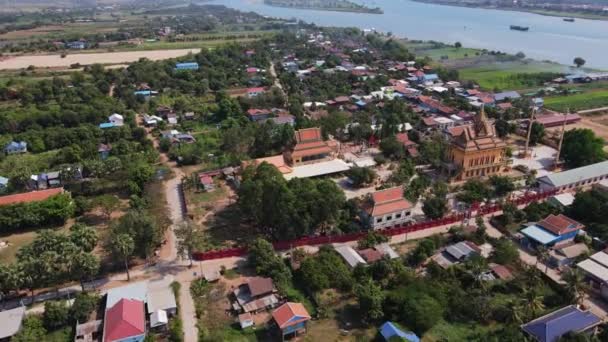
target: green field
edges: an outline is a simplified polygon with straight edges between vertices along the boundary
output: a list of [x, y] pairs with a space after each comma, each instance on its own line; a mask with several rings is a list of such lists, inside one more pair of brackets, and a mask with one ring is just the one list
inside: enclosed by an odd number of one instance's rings
[[545, 107], [558, 111], [564, 111], [568, 109], [571, 111], [575, 111], [608, 106], [608, 89], [604, 89], [570, 95], [546, 97], [545, 100]]
[[447, 56], [447, 60], [456, 59], [461, 59], [471, 57], [475, 57], [479, 50], [470, 48], [443, 47], [443, 48], [432, 49], [426, 50], [417, 50], [416, 53], [421, 56], [427, 56], [437, 61], [445, 60]]
[[532, 78], [526, 77], [532, 74], [545, 73], [563, 73], [568, 72], [568, 68], [562, 65], [550, 63], [538, 62], [508, 62], [504, 63], [497, 63], [476, 67], [459, 69], [460, 79], [473, 81], [479, 84], [482, 88], [490, 90], [495, 89], [508, 90], [533, 88], [538, 86]]

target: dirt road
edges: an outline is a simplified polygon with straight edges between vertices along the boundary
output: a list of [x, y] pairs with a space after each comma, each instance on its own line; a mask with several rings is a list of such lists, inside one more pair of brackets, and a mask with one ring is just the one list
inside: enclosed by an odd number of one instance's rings
[[154, 61], [179, 57], [200, 52], [200, 49], [176, 49], [174, 50], [161, 50], [139, 51], [96, 53], [87, 53], [69, 54], [62, 58], [61, 54], [51, 55], [29, 55], [9, 57], [0, 61], [0, 70], [9, 70], [24, 69], [33, 66], [39, 68], [68, 67], [75, 64], [86, 65], [97, 64], [119, 64], [135, 62], [142, 58], [146, 58]]

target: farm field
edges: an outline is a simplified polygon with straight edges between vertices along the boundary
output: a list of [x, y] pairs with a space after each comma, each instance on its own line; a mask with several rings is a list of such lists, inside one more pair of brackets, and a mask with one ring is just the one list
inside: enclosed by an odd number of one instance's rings
[[519, 75], [543, 73], [559, 73], [568, 72], [568, 68], [562, 65], [542, 62], [506, 62], [460, 69], [459, 72], [462, 79], [476, 82], [483, 88], [491, 90], [497, 88], [503, 90], [524, 89], [539, 86], [532, 82], [530, 78], [518, 76]]
[[198, 49], [176, 49], [174, 50], [127, 51], [123, 52], [93, 53], [87, 54], [76, 54], [68, 55], [63, 59], [60, 54], [52, 55], [42, 55], [20, 56], [5, 59], [0, 62], [0, 70], [11, 70], [27, 68], [30, 66], [41, 68], [66, 67], [75, 64], [87, 65], [94, 64], [115, 64], [135, 62], [141, 58], [147, 58], [151, 60], [160, 60], [174, 58], [184, 56], [190, 53], [195, 54], [201, 51]]
[[566, 111], [568, 108], [571, 111], [575, 111], [607, 106], [608, 106], [608, 89], [600, 89], [596, 90], [569, 95], [565, 95], [546, 97], [545, 100], [545, 107], [558, 111]]

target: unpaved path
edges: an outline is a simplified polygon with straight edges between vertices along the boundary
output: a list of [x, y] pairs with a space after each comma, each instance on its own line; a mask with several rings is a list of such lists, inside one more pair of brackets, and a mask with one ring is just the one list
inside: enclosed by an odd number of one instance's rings
[[10, 56], [0, 61], [0, 70], [11, 70], [24, 69], [30, 66], [41, 68], [68, 67], [75, 64], [85, 65], [98, 64], [117, 64], [132, 63], [137, 61], [142, 58], [146, 58], [153, 61], [181, 57], [190, 53], [195, 54], [201, 51], [199, 49], [177, 49], [173, 50], [160, 50], [138, 51], [98, 53], [85, 53], [69, 54], [62, 58], [61, 54], [51, 55], [34, 55]]

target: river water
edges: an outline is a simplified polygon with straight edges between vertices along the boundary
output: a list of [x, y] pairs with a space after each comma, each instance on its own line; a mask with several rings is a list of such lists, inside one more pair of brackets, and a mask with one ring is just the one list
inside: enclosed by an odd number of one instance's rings
[[[296, 18], [322, 26], [372, 28], [410, 39], [433, 40], [448, 43], [460, 42], [466, 47], [483, 48], [511, 53], [524, 52], [526, 56], [541, 60], [548, 60], [570, 65], [575, 57], [579, 56], [585, 59], [589, 67], [608, 69], [608, 21], [602, 21], [578, 19], [572, 23], [563, 21], [561, 17], [553, 17], [521, 12], [446, 6], [415, 2], [408, 0], [367, 0], [366, 4], [373, 7], [381, 7], [385, 14], [367, 14], [306, 10], [274, 7], [263, 4], [263, 0], [213, 0], [213, 4], [221, 4], [244, 11], [253, 11], [263, 15], [285, 18]], [[530, 26], [529, 32], [514, 31], [509, 29], [510, 25]]]

